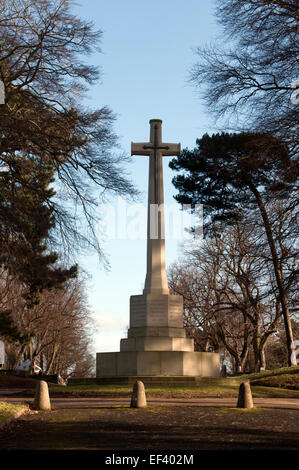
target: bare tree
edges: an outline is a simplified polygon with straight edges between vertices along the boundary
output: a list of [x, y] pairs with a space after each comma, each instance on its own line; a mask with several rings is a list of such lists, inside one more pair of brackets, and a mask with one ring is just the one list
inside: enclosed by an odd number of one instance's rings
[[[251, 216], [222, 232], [206, 239], [199, 248], [188, 254], [187, 260], [182, 264], [175, 264], [170, 271], [170, 285], [173, 291], [183, 295], [185, 323], [191, 335], [197, 338], [224, 346], [234, 360], [236, 372], [245, 369], [251, 348], [254, 356], [255, 370], [266, 369], [265, 350], [273, 335], [277, 333], [282, 315], [280, 297], [277, 291], [269, 250], [262, 227], [256, 222], [256, 218]], [[286, 265], [290, 273], [290, 289], [294, 288], [294, 262], [297, 256], [295, 247], [291, 245], [291, 238], [287, 238], [288, 222], [280, 225], [283, 247], [280, 259], [282, 266]], [[276, 207], [276, 217], [278, 212]]]
[[292, 96], [298, 88], [298, 8], [296, 0], [218, 0], [216, 8], [216, 17], [223, 31], [221, 46], [213, 45], [196, 49], [199, 60], [194, 66], [191, 72], [191, 81], [201, 89], [202, 97], [212, 113], [217, 117], [228, 117], [230, 125], [234, 128], [279, 135], [287, 142], [295, 154], [297, 147], [297, 100], [293, 101]]
[[41, 160], [55, 170], [55, 181], [56, 199], [49, 199], [48, 204], [54, 207], [56, 224], [52, 242], [65, 253], [79, 247], [93, 246], [101, 253], [95, 223], [98, 219], [96, 212], [97, 203], [109, 192], [131, 196], [135, 191], [122, 168], [127, 159], [116, 148], [117, 142], [112, 126], [114, 116], [107, 106], [93, 110], [83, 108], [82, 99], [89, 86], [97, 82], [100, 76], [98, 68], [84, 62], [83, 57], [95, 52], [100, 52], [99, 43], [102, 33], [96, 30], [91, 22], [83, 21], [72, 13], [73, 2], [68, 0], [0, 0], [0, 28], [1, 34], [0, 57], [0, 78], [5, 86], [5, 104], [0, 106], [1, 139], [0, 144], [0, 165], [7, 172], [14, 164], [14, 155]]
[[44, 290], [41, 296], [40, 303], [33, 308], [28, 308], [22, 296], [24, 287], [20, 282], [8, 275], [6, 271], [2, 269], [0, 278], [3, 291], [0, 307], [10, 309], [15, 324], [21, 332], [31, 336], [31, 342], [21, 345], [6, 344], [6, 350], [10, 360], [10, 366], [13, 367], [25, 358], [29, 358], [39, 363], [45, 373], [50, 374], [59, 373], [66, 377], [79, 370], [83, 373], [83, 365], [86, 369], [85, 374], [91, 374], [94, 364], [91, 358], [91, 347], [95, 328], [87, 301], [82, 280], [71, 280], [64, 286], [50, 291]]
[[210, 238], [199, 249], [189, 254], [185, 263], [172, 266], [169, 275], [171, 291], [183, 295], [184, 301], [184, 315], [185, 325], [190, 336], [200, 339], [199, 346], [201, 350], [207, 350], [211, 345], [215, 351], [225, 348], [233, 359], [235, 372], [240, 372], [245, 366], [250, 345], [252, 341], [253, 329], [249, 319], [248, 310], [242, 305], [242, 296], [238, 289], [230, 271], [224, 263], [228, 258], [223, 250], [225, 243], [224, 241]]

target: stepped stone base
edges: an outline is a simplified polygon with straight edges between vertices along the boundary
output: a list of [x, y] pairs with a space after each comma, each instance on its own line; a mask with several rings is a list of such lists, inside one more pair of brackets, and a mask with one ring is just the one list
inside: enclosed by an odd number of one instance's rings
[[97, 353], [96, 370], [96, 377], [103, 377], [134, 376], [191, 376], [214, 377], [219, 377], [219, 370], [220, 358], [218, 353], [199, 352], [189, 351], [120, 351], [122, 352], [102, 353]]
[[184, 328], [164, 327], [150, 327], [144, 326], [142, 327], [133, 327], [129, 328], [128, 333], [128, 338], [133, 337], [147, 336], [156, 337], [177, 337], [184, 338], [186, 337], [186, 333]]
[[148, 336], [146, 337], [132, 337], [124, 339], [121, 339], [120, 348], [120, 352], [127, 351], [194, 351], [194, 340], [190, 338], [176, 337], [152, 337]]
[[140, 295], [134, 295], [130, 297], [130, 329], [143, 327], [160, 328], [162, 327], [170, 329], [183, 329], [183, 300], [182, 296], [170, 294], [144, 294]]
[[194, 352], [194, 340], [186, 337], [186, 333], [183, 327], [183, 298], [177, 295], [169, 294], [143, 294], [130, 297], [130, 325], [127, 338], [121, 339], [120, 352], [97, 353], [96, 377], [111, 378], [136, 376], [157, 377], [190, 377], [194, 376], [211, 377], [219, 377], [220, 361], [218, 353]]
[[183, 299], [181, 296], [169, 294], [144, 294], [130, 297], [130, 327], [128, 331], [128, 338], [121, 339], [120, 346], [120, 352], [145, 351], [185, 351], [194, 352], [194, 340], [186, 337], [185, 331], [183, 327]]

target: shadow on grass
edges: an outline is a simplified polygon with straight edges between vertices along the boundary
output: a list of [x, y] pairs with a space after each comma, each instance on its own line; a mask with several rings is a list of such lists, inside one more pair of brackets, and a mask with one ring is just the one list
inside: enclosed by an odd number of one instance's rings
[[63, 450], [83, 450], [160, 450], [164, 449], [181, 450], [292, 450], [298, 449], [299, 431], [298, 422], [299, 412], [295, 413], [287, 410], [257, 409], [250, 410], [205, 408], [175, 408], [150, 407], [146, 409], [136, 409], [110, 406], [87, 409], [65, 410], [41, 413], [21, 419], [4, 433], [0, 433], [0, 449], [5, 450]]
[[17, 449], [21, 450], [30, 449], [63, 449], [134, 450], [175, 449], [196, 450], [240, 450], [244, 449], [267, 450], [275, 450], [280, 449], [293, 450], [298, 448], [298, 436], [290, 432], [274, 436], [273, 432], [237, 426], [233, 429], [229, 427], [202, 426], [198, 429], [175, 428], [172, 432], [167, 425], [157, 425], [153, 428], [147, 425], [131, 425], [118, 423], [99, 427], [93, 425], [88, 421], [82, 421], [75, 423], [70, 421], [57, 424], [47, 423], [42, 432], [42, 437], [40, 427], [31, 426], [29, 439], [24, 438], [24, 435], [20, 436], [20, 440], [16, 439], [12, 442], [2, 444], [0, 449]]

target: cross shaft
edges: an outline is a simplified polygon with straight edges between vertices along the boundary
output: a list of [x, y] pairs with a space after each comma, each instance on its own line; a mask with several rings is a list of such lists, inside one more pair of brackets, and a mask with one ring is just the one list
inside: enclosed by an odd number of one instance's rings
[[131, 155], [142, 155], [149, 156], [149, 174], [148, 197], [148, 218], [147, 241], [147, 270], [144, 293], [157, 293], [168, 294], [169, 292], [166, 274], [165, 261], [165, 246], [164, 207], [163, 180], [163, 175], [162, 156], [176, 156], [180, 155], [180, 144], [162, 143], [162, 121], [154, 119], [150, 121], [150, 142], [144, 143], [131, 143]]

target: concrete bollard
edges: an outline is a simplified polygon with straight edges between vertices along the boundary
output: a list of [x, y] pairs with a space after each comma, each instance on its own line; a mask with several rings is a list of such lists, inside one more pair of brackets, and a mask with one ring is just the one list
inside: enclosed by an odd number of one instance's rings
[[133, 390], [131, 399], [131, 403], [130, 407], [133, 408], [142, 408], [147, 406], [147, 403], [146, 398], [144, 385], [142, 381], [136, 381], [133, 387]]
[[48, 385], [46, 381], [38, 380], [38, 382], [36, 388], [34, 403], [33, 405], [35, 409], [40, 410], [47, 411], [51, 410], [51, 407], [49, 395]]
[[237, 406], [238, 408], [242, 408], [251, 409], [253, 406], [253, 402], [250, 384], [250, 382], [242, 382], [240, 385]]

